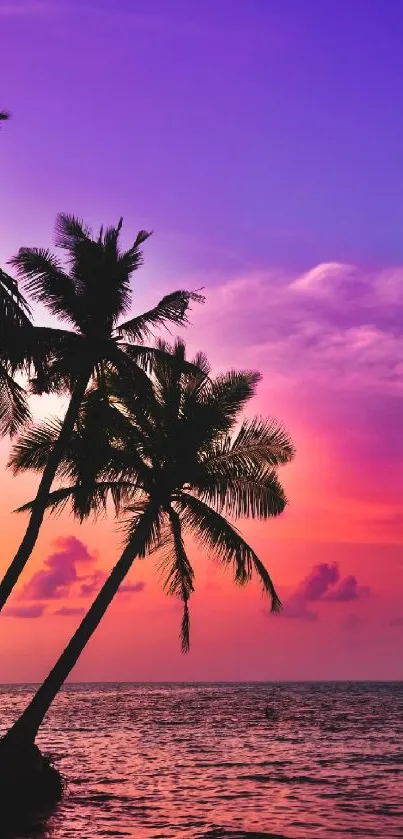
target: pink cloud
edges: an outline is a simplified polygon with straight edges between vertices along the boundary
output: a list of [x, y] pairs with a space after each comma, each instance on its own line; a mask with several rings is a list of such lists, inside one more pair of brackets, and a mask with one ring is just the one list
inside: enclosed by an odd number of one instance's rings
[[339, 570], [335, 563], [331, 564], [321, 563], [313, 568], [311, 572], [300, 585], [296, 595], [301, 601], [317, 601], [323, 598], [330, 586], [332, 586], [339, 580]]
[[53, 612], [54, 615], [66, 617], [83, 615], [85, 612], [85, 608], [75, 607], [63, 607]]
[[403, 308], [403, 268], [376, 271], [342, 263], [321, 263], [302, 275], [293, 275], [280, 270], [266, 270], [224, 281], [208, 291], [208, 306], [195, 311], [192, 319], [205, 341], [207, 335], [225, 358], [229, 347], [234, 354], [233, 334], [237, 335], [238, 362], [253, 364], [271, 371], [279, 377], [286, 375], [288, 383], [317, 382], [331, 387], [333, 392], [364, 390], [372, 395], [379, 393], [400, 394], [403, 389], [403, 331], [401, 327]]
[[106, 579], [107, 576], [106, 573], [98, 569], [93, 572], [85, 581], [81, 583], [80, 587], [79, 596], [83, 597], [87, 597], [98, 591]]
[[[73, 536], [56, 539], [55, 544], [59, 549], [48, 556], [45, 561], [44, 568], [36, 572], [17, 596], [19, 600], [37, 601], [30, 606], [14, 607], [13, 616], [29, 616], [36, 617], [43, 613], [45, 607], [39, 601], [60, 600], [73, 596], [88, 598], [98, 593], [101, 587], [107, 578], [107, 573], [101, 569], [92, 568], [97, 558], [97, 554], [90, 551], [82, 541]], [[127, 595], [143, 592], [146, 583], [141, 580], [133, 583], [129, 581], [123, 583], [120, 588], [118, 594]], [[86, 609], [82, 607], [71, 607], [67, 605], [54, 611], [52, 615], [65, 617], [82, 615]]]
[[145, 588], [145, 581], [139, 581], [135, 583], [123, 583], [120, 587], [118, 593], [137, 593], [142, 592]]
[[23, 588], [18, 597], [22, 600], [37, 600], [62, 599], [68, 595], [72, 586], [79, 578], [77, 566], [90, 564], [94, 562], [96, 558], [80, 540], [73, 536], [58, 539], [56, 543], [61, 549], [47, 556], [44, 564], [45, 568], [35, 573], [31, 579]]
[[47, 605], [38, 603], [25, 606], [10, 606], [6, 608], [3, 612], [4, 617], [23, 618], [29, 618], [29, 619], [42, 617]]
[[[107, 574], [101, 570], [95, 570], [90, 577], [85, 580], [80, 586], [79, 596], [83, 597], [87, 597], [95, 593], [97, 593], [107, 578]], [[145, 582], [139, 581], [135, 583], [123, 582], [118, 591], [118, 594], [138, 593], [144, 590], [145, 586]]]
[[352, 574], [340, 582], [339, 585], [328, 592], [324, 599], [336, 602], [346, 602], [353, 601], [370, 594], [370, 588], [363, 586], [359, 586], [356, 578]]
[[356, 601], [369, 595], [371, 591], [369, 587], [359, 585], [355, 576], [350, 575], [340, 580], [340, 573], [337, 563], [320, 563], [312, 568], [311, 572], [299, 585], [292, 596], [284, 603], [284, 607], [280, 615], [286, 618], [309, 621], [316, 620], [318, 616], [317, 612], [310, 610], [307, 604], [317, 602], [338, 603]]

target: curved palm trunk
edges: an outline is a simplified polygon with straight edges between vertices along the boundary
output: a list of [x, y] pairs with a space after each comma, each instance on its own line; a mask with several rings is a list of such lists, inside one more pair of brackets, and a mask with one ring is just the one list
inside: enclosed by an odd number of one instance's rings
[[31, 554], [37, 539], [43, 519], [49, 494], [64, 448], [72, 433], [87, 386], [90, 379], [91, 373], [85, 373], [78, 382], [72, 394], [63, 422], [59, 437], [48, 460], [43, 473], [33, 505], [27, 529], [17, 552], [0, 584], [0, 612], [3, 607], [20, 576]]
[[79, 657], [101, 620], [137, 555], [142, 551], [152, 523], [156, 513], [156, 508], [150, 503], [143, 514], [131, 539], [91, 607], [54, 667], [21, 716], [8, 732], [2, 742], [7, 746], [14, 741], [20, 746], [34, 741], [40, 725], [51, 704], [76, 663]]

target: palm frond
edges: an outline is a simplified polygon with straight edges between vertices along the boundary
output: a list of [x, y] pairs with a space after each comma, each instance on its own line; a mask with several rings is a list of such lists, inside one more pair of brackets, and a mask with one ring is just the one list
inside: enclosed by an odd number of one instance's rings
[[[90, 515], [97, 517], [101, 514], [107, 512], [107, 504], [109, 497], [114, 506], [117, 517], [132, 499], [134, 487], [131, 483], [123, 481], [97, 481], [90, 487], [78, 483], [74, 486], [58, 488], [50, 493], [47, 499], [46, 508], [60, 515], [70, 501], [73, 513], [81, 522]], [[31, 511], [35, 501], [33, 500], [17, 508], [15, 512], [22, 512]]]
[[205, 404], [217, 413], [217, 417], [221, 415], [221, 427], [223, 431], [231, 428], [235, 422], [240, 412], [255, 394], [257, 385], [261, 379], [261, 375], [256, 371], [238, 371], [232, 370], [217, 377], [211, 381], [211, 386], [205, 391]]
[[139, 232], [132, 246], [128, 251], [121, 253], [119, 247], [119, 238], [123, 222], [121, 218], [115, 227], [102, 228], [97, 238], [93, 238], [91, 229], [82, 221], [71, 215], [59, 214], [56, 225], [56, 244], [67, 251], [70, 268], [80, 300], [85, 322], [83, 327], [84, 331], [109, 332], [116, 324], [119, 318], [128, 311], [131, 301], [130, 277], [142, 263], [141, 244], [147, 239], [149, 234], [143, 230]]
[[0, 302], [1, 324], [1, 332], [3, 333], [5, 326], [15, 329], [16, 328], [23, 329], [31, 326], [30, 316], [31, 312], [28, 303], [19, 289], [16, 280], [9, 276], [0, 268]]
[[30, 376], [31, 392], [38, 394], [54, 392], [60, 392], [73, 387], [82, 370], [83, 364], [91, 364], [91, 359], [87, 357], [88, 346], [84, 337], [72, 331], [53, 328], [33, 326], [29, 329], [21, 331], [14, 343], [9, 354], [10, 361], [15, 369], [23, 369]]
[[[69, 501], [71, 501], [74, 491], [74, 487], [63, 487], [65, 488], [60, 488], [49, 493], [46, 503], [46, 508], [57, 514], [61, 514], [64, 510]], [[13, 511], [18, 513], [25, 512], [31, 512], [33, 506], [35, 502], [35, 498], [17, 508]]]
[[45, 305], [51, 313], [80, 328], [80, 309], [78, 305], [76, 292], [72, 278], [64, 272], [61, 265], [54, 255], [47, 249], [41, 248], [29, 248], [25, 247], [20, 249], [18, 254], [9, 261], [17, 271], [18, 277], [22, 279], [24, 288], [34, 300]]
[[254, 418], [243, 422], [237, 435], [234, 439], [228, 434], [217, 435], [215, 439], [208, 443], [200, 452], [201, 472], [205, 472], [207, 481], [213, 481], [213, 475], [217, 479], [230, 480], [237, 478], [246, 479], [255, 475], [259, 480], [259, 470], [263, 470], [262, 476], [272, 469], [291, 461], [295, 453], [295, 449], [288, 433], [276, 420]]
[[247, 469], [206, 469], [205, 473], [195, 483], [195, 488], [202, 499], [210, 504], [220, 512], [233, 518], [250, 518], [266, 519], [280, 515], [286, 506], [287, 500], [282, 486], [274, 469], [265, 465], [250, 464]]
[[55, 443], [59, 436], [62, 425], [61, 421], [57, 418], [51, 418], [44, 422], [29, 427], [22, 433], [17, 441], [12, 448], [8, 464], [14, 474], [18, 474], [22, 471], [30, 470], [41, 471], [45, 468], [47, 461]]
[[71, 495], [72, 507], [72, 512], [81, 522], [92, 514], [96, 520], [100, 514], [106, 515], [108, 500], [110, 499], [114, 506], [116, 516], [119, 516], [121, 512], [131, 501], [135, 492], [135, 486], [132, 482], [122, 481], [96, 480], [88, 480], [87, 482], [75, 484]]
[[[119, 347], [126, 355], [146, 372], [149, 376], [158, 375], [158, 371], [162, 366], [167, 365], [171, 367], [174, 362], [172, 358], [172, 348], [163, 341], [157, 340], [155, 346], [146, 346], [143, 344], [136, 345], [123, 342], [119, 342]], [[183, 372], [189, 376], [194, 376], [201, 373], [204, 379], [206, 374], [198, 366], [195, 360], [191, 361], [184, 359], [182, 363]]]
[[236, 458], [240, 461], [243, 457], [246, 462], [264, 463], [274, 466], [289, 463], [295, 455], [295, 448], [288, 432], [282, 424], [273, 419], [264, 419], [256, 417], [252, 419], [244, 421], [235, 439], [225, 454], [223, 451], [223, 460], [227, 455], [227, 463], [232, 456], [234, 463]]
[[211, 370], [211, 366], [209, 361], [206, 355], [203, 351], [198, 351], [195, 356], [192, 360], [192, 365], [203, 373], [205, 377], [209, 376]]
[[[136, 544], [136, 555], [140, 558], [144, 558], [147, 554], [151, 553], [159, 548], [161, 544], [161, 538], [164, 522], [164, 512], [159, 505], [139, 493], [137, 500], [125, 508], [128, 515], [121, 523], [121, 529], [125, 534], [125, 549], [131, 544]], [[138, 543], [139, 533], [139, 525], [141, 529], [141, 544]]]
[[253, 550], [237, 531], [226, 519], [203, 502], [188, 493], [182, 491], [174, 498], [180, 510], [182, 525], [190, 529], [199, 543], [214, 555], [225, 565], [234, 565], [234, 580], [241, 585], [246, 584], [252, 577], [254, 568], [263, 586], [264, 591], [268, 592], [271, 598], [271, 605], [272, 611], [278, 611], [281, 604], [269, 574]]
[[130, 277], [141, 265], [143, 261], [143, 254], [141, 248], [142, 244], [152, 235], [152, 233], [144, 230], [140, 230], [135, 239], [132, 246], [125, 252], [119, 255], [119, 259], [118, 262], [120, 271]]
[[160, 299], [156, 307], [120, 325], [117, 330], [119, 335], [131, 341], [140, 341], [153, 336], [154, 329], [171, 323], [182, 326], [187, 324], [187, 312], [191, 302], [204, 303], [204, 297], [197, 292], [176, 291]]
[[30, 413], [24, 388], [17, 383], [13, 378], [6, 364], [0, 362], [0, 434], [13, 436], [23, 424], [30, 419]]
[[180, 635], [181, 647], [182, 652], [185, 653], [189, 652], [190, 646], [190, 616], [188, 604], [188, 600], [184, 600], [183, 605], [183, 611], [182, 615]]
[[168, 594], [180, 597], [184, 608], [181, 626], [181, 644], [183, 652], [188, 652], [190, 640], [190, 619], [188, 605], [188, 601], [194, 589], [194, 572], [186, 553], [182, 536], [180, 519], [176, 511], [170, 506], [168, 514], [172, 536], [172, 549], [164, 554], [160, 562], [160, 568], [165, 572], [164, 589]]
[[64, 213], [59, 213], [56, 219], [55, 226], [55, 242], [56, 246], [68, 251], [70, 254], [74, 254], [77, 246], [83, 242], [91, 239], [92, 235], [91, 229], [80, 219], [70, 214]]

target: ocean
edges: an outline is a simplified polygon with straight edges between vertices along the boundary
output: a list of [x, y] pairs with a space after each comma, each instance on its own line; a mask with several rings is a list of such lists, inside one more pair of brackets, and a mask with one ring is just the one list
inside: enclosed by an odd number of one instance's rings
[[[305, 683], [117, 684], [69, 684], [58, 697], [38, 737], [38, 746], [52, 753], [68, 782], [66, 796], [59, 809], [42, 828], [28, 834], [37, 839], [95, 839], [102, 837], [130, 837], [134, 839], [253, 839], [275, 837], [293, 839], [344, 839], [350, 837], [393, 839], [403, 836], [403, 683]], [[24, 706], [33, 690], [32, 686], [0, 686], [0, 728], [2, 732]], [[264, 708], [274, 709], [276, 719], [267, 720]]]

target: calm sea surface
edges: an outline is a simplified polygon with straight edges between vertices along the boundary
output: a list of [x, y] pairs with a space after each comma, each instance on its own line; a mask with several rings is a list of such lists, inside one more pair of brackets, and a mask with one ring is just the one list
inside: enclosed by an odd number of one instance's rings
[[[403, 683], [248, 684], [93, 684], [68, 686], [56, 701], [37, 743], [52, 753], [69, 782], [65, 801], [43, 830], [29, 835], [61, 839], [95, 839], [102, 837], [214, 839], [248, 839], [273, 836], [294, 839], [343, 839], [351, 837], [390, 839], [403, 836]], [[2, 731], [25, 704], [33, 688], [4, 686], [0, 688], [0, 727]], [[263, 714], [266, 705], [277, 710], [278, 722], [268, 722]]]

